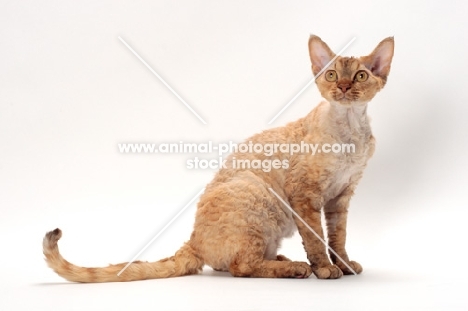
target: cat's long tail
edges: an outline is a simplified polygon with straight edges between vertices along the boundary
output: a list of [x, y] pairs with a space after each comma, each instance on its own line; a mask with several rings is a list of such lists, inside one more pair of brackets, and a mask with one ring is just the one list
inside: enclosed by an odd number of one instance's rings
[[187, 242], [178, 250], [174, 256], [154, 262], [146, 262], [136, 261], [131, 264], [119, 275], [118, 274], [128, 263], [123, 263], [106, 267], [96, 268], [89, 268], [77, 266], [69, 262], [62, 257], [59, 251], [57, 243], [63, 234], [59, 228], [47, 233], [43, 240], [43, 251], [47, 264], [51, 268], [59, 275], [69, 281], [87, 283], [114, 282], [134, 281], [139, 280], [174, 277], [193, 274], [197, 274], [202, 268], [204, 264], [203, 260], [197, 255], [192, 247]]

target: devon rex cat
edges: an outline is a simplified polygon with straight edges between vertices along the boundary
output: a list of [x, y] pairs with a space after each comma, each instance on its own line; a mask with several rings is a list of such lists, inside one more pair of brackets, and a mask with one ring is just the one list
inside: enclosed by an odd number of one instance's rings
[[[206, 264], [217, 270], [228, 271], [234, 276], [274, 278], [304, 278], [313, 273], [320, 279], [334, 279], [353, 272], [359, 273], [363, 270], [360, 264], [349, 259], [345, 249], [347, 212], [350, 200], [366, 165], [374, 150], [374, 141], [366, 112], [368, 103], [385, 85], [390, 69], [394, 48], [394, 41], [392, 36], [381, 41], [370, 55], [361, 57], [337, 57], [327, 68], [326, 66], [336, 56], [319, 37], [312, 35], [309, 40], [309, 49], [313, 72], [320, 93], [327, 100], [322, 102], [306, 116], [285, 126], [267, 130], [248, 139], [255, 144], [293, 144], [308, 143], [333, 144], [355, 144], [354, 153], [319, 153], [312, 155], [307, 152], [292, 154], [277, 152], [269, 156], [259, 153], [247, 153], [235, 152], [228, 158], [227, 167], [220, 169], [201, 197], [198, 206], [193, 233], [188, 241], [171, 257], [154, 262], [134, 262], [118, 276], [125, 263], [99, 268], [86, 268], [77, 266], [66, 261], [59, 252], [57, 243], [62, 234], [59, 228], [46, 234], [43, 241], [43, 251], [48, 265], [63, 278], [76, 282], [101, 282], [130, 281], [157, 278], [164, 278], [195, 274]], [[281, 240], [292, 235], [296, 229], [300, 230], [309, 263], [292, 261], [277, 253]], [[248, 160], [287, 160], [288, 165], [266, 172], [262, 169], [232, 168], [232, 158]], [[317, 233], [323, 238], [321, 212], [325, 214], [329, 245], [348, 265], [343, 264], [333, 253], [327, 254], [326, 246], [271, 192], [270, 188], [276, 193]]]

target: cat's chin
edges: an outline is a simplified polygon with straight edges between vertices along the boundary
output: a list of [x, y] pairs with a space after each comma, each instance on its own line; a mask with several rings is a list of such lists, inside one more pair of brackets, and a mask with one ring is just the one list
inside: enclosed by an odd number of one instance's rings
[[346, 107], [357, 106], [363, 106], [367, 104], [367, 102], [351, 100], [350, 99], [342, 98], [344, 99], [336, 100], [329, 100], [329, 102], [335, 103], [335, 104]]
[[338, 94], [334, 96], [333, 101], [345, 106], [358, 105], [364, 104], [366, 103], [354, 97], [353, 98], [350, 94], [349, 96], [344, 94]]

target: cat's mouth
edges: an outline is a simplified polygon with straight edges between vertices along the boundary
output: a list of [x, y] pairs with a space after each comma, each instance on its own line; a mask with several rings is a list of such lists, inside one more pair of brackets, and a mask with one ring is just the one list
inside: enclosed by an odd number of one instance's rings
[[342, 91], [338, 90], [336, 90], [333, 95], [335, 101], [339, 102], [343, 104], [350, 104], [354, 102], [359, 101], [360, 95], [359, 97], [359, 92], [350, 90], [344, 93]]

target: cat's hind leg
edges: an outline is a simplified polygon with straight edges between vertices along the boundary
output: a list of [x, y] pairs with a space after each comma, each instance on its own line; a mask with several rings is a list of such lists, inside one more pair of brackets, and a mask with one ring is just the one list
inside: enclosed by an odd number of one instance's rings
[[276, 278], [306, 278], [310, 276], [312, 272], [311, 267], [305, 262], [299, 262], [291, 261], [284, 256], [278, 255], [275, 260], [269, 260], [264, 258], [264, 242], [260, 237], [256, 238], [250, 236], [248, 241], [242, 245], [237, 253], [232, 260], [229, 266], [229, 271], [233, 276], [240, 277]]
[[259, 260], [249, 261], [244, 258], [237, 257], [231, 264], [228, 271], [234, 276], [239, 277], [248, 277], [271, 278], [306, 278], [310, 276], [312, 272], [311, 268], [307, 263], [303, 262], [268, 260], [263, 259]]

